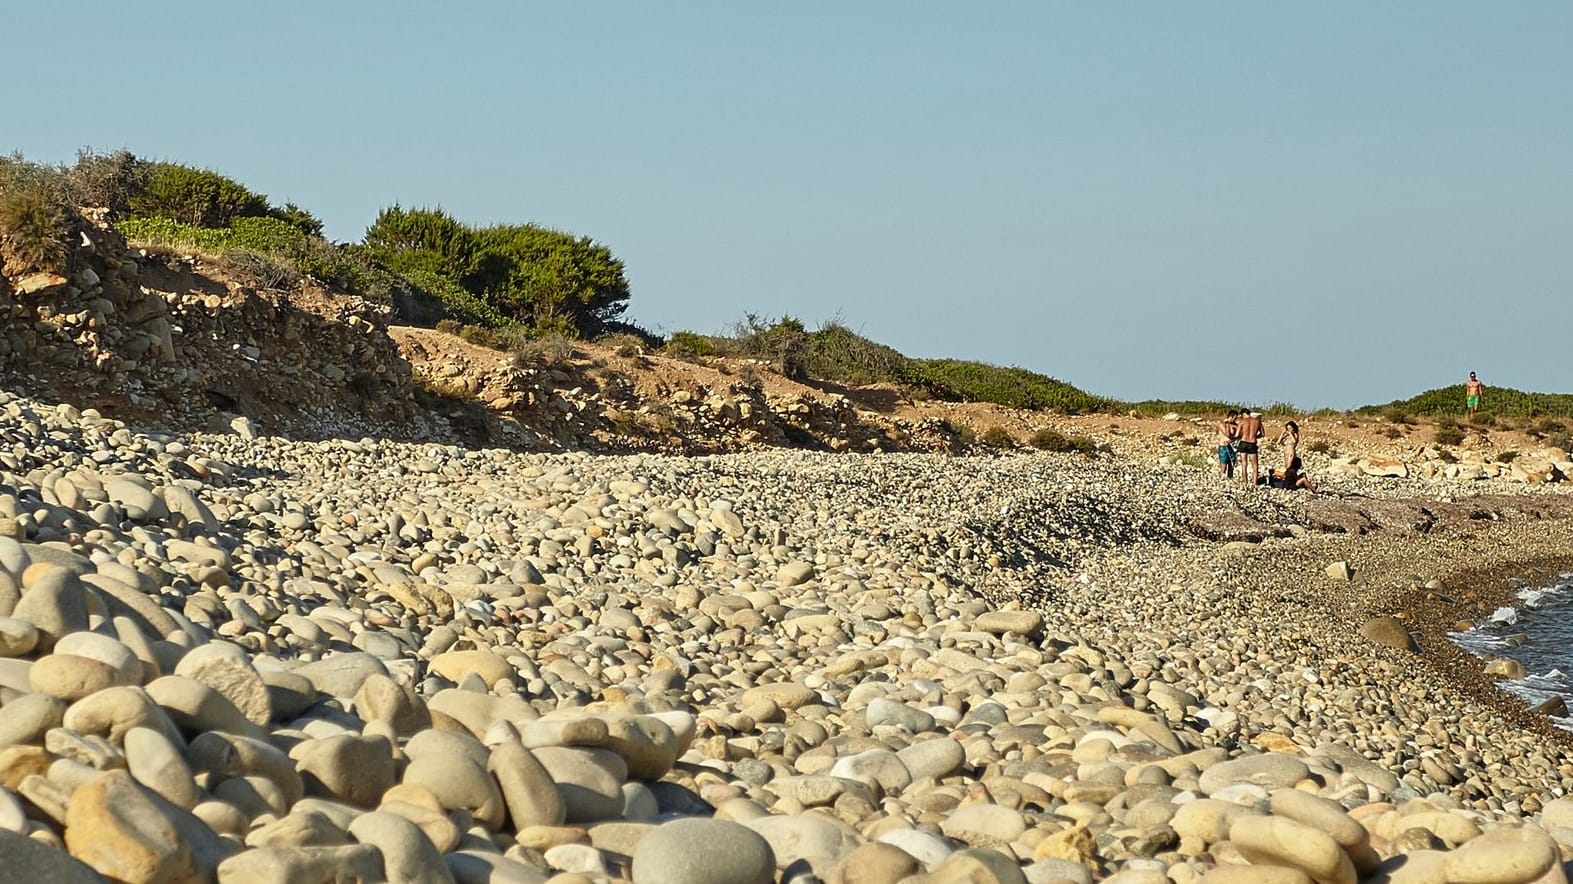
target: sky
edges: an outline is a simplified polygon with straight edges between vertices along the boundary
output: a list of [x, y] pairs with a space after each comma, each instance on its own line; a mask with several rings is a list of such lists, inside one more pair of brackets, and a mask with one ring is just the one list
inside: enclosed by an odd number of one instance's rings
[[470, 225], [533, 222], [597, 239], [627, 264], [630, 320], [654, 332], [725, 332], [747, 314], [839, 323], [912, 356], [975, 359], [1039, 371], [1101, 395], [1342, 408], [1403, 398], [1478, 373], [1486, 385], [1573, 392], [1565, 356], [1573, 265], [1573, 5], [1565, 2], [1094, 3], [1024, 2], [569, 3], [274, 0], [246, 5], [150, 0], [132, 5], [30, 1], [7, 8], [0, 147], [39, 162], [70, 162], [79, 149], [117, 150], [209, 168], [318, 215], [335, 241], [357, 241], [382, 207], [440, 207]]

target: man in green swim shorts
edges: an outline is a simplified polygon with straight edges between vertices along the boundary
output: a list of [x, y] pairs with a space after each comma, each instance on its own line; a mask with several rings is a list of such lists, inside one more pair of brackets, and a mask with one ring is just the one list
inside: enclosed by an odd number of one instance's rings
[[1466, 402], [1467, 412], [1472, 415], [1478, 413], [1483, 392], [1483, 384], [1477, 379], [1476, 372], [1471, 371], [1465, 384]]

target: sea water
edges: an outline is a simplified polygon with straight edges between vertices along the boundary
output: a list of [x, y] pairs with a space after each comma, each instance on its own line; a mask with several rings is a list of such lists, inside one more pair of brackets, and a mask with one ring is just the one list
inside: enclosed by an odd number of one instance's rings
[[[1545, 586], [1519, 590], [1516, 604], [1500, 607], [1469, 631], [1448, 634], [1449, 638], [1466, 651], [1484, 658], [1509, 657], [1523, 664], [1526, 675], [1521, 679], [1504, 679], [1497, 682], [1501, 688], [1522, 698], [1532, 707], [1560, 695], [1573, 710], [1573, 573], [1564, 573]], [[1559, 727], [1573, 731], [1573, 716], [1550, 719]]]

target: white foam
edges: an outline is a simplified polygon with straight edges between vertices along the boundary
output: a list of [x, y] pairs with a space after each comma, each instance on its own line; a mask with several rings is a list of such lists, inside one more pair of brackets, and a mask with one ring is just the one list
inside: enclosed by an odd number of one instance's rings
[[1517, 624], [1519, 611], [1514, 607], [1510, 606], [1503, 606], [1495, 610], [1489, 618], [1490, 622], [1496, 623]]

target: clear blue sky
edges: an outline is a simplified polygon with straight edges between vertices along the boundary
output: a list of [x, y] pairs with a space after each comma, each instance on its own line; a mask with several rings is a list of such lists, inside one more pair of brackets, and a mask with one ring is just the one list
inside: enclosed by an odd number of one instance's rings
[[1478, 372], [1487, 384], [1573, 392], [1565, 351], [1573, 260], [1573, 5], [1566, 2], [1235, 4], [516, 2], [45, 3], [34, 0], [7, 8], [0, 146], [39, 161], [66, 162], [83, 146], [204, 165], [315, 212], [336, 240], [357, 240], [382, 206], [441, 206], [470, 224], [532, 221], [594, 237], [627, 262], [633, 320], [655, 331], [722, 331], [746, 313], [796, 315], [812, 326], [831, 318], [914, 356], [959, 356], [1036, 369], [1101, 394], [1343, 407], [1398, 398]]

